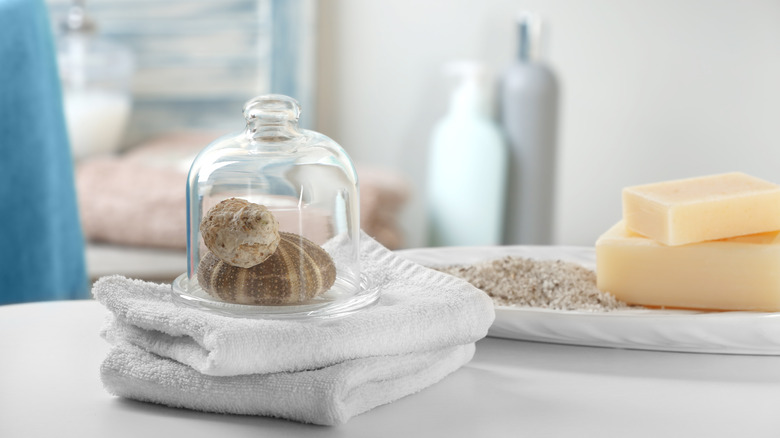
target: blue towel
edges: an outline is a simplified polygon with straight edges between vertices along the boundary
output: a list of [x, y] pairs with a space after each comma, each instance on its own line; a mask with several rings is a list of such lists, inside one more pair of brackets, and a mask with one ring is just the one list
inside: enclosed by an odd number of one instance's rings
[[0, 304], [47, 300], [86, 298], [88, 293], [84, 256], [84, 244], [78, 216], [72, 163], [63, 112], [61, 91], [47, 9], [42, 0], [0, 0]]

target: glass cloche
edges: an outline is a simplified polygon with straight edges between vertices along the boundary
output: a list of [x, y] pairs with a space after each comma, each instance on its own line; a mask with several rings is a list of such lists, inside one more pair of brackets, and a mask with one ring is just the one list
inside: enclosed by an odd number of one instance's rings
[[349, 157], [339, 145], [324, 135], [297, 127], [301, 108], [294, 99], [281, 95], [263, 95], [248, 101], [243, 109], [247, 127], [241, 132], [219, 138], [200, 152], [190, 168], [187, 190], [188, 252], [188, 271], [173, 282], [174, 297], [179, 301], [206, 309], [238, 316], [303, 318], [311, 316], [330, 316], [353, 312], [376, 301], [378, 293], [361, 274], [359, 256], [359, 206], [357, 174]]

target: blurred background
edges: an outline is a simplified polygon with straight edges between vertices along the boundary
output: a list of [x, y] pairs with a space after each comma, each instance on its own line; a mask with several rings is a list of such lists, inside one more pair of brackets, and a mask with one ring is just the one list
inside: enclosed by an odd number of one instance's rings
[[[544, 19], [537, 61], [546, 64], [558, 80], [556, 153], [553, 168], [551, 235], [547, 244], [592, 246], [598, 236], [621, 218], [620, 190], [623, 186], [737, 170], [780, 183], [780, 0], [729, 1], [551, 0], [540, 1], [350, 0], [91, 0], [84, 5], [90, 21], [73, 12], [71, 0], [47, 0], [58, 46], [82, 222], [87, 240], [87, 264], [91, 277], [115, 273], [166, 281], [185, 270], [184, 250], [184, 173], [193, 154], [221, 134], [242, 129], [241, 104], [254, 95], [270, 92], [288, 94], [299, 100], [303, 108], [302, 126], [322, 132], [340, 143], [356, 162], [361, 180], [364, 227], [391, 248], [430, 246], [427, 180], [434, 163], [429, 162], [434, 127], [447, 113], [455, 83], [443, 75], [441, 68], [452, 61], [467, 59], [481, 64], [486, 114], [499, 123], [500, 79], [517, 59], [519, 13], [532, 10]], [[81, 61], [78, 39], [85, 31], [107, 45], [88, 46], [113, 60], [93, 68], [97, 75], [114, 78], [95, 95], [72, 70]], [[136, 211], [156, 217], [139, 229]]]
[[[517, 45], [515, 18], [520, 10], [535, 10], [547, 19], [549, 31], [543, 54], [559, 78], [561, 88], [554, 235], [555, 244], [589, 245], [621, 216], [620, 189], [628, 185], [736, 170], [780, 183], [780, 28], [780, 2], [775, 0], [737, 1], [546, 0], [542, 1], [349, 1], [321, 2], [321, 17], [318, 127], [341, 142], [357, 161], [382, 162], [404, 171], [418, 184], [423, 181], [425, 153], [433, 123], [445, 112], [449, 90], [441, 79], [440, 66], [450, 60], [463, 57], [481, 60], [497, 75], [513, 61]], [[421, 228], [415, 226], [422, 209], [417, 196], [406, 211], [409, 245], [422, 245]]]

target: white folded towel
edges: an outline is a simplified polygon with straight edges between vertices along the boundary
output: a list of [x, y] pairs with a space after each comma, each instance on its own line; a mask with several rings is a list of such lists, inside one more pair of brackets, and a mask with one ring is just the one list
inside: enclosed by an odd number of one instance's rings
[[345, 361], [328, 367], [293, 373], [284, 372], [269, 374], [220, 377], [204, 375], [189, 367], [175, 361], [152, 354], [130, 344], [121, 344], [114, 347], [101, 367], [103, 382], [108, 391], [116, 395], [149, 402], [209, 412], [269, 416], [322, 425], [334, 425], [344, 423], [351, 417], [418, 391], [437, 382], [469, 361], [474, 354], [474, 343], [408, 355], [370, 357]]
[[396, 255], [363, 233], [361, 237], [361, 266], [364, 273], [381, 289], [381, 298], [377, 304], [354, 314], [337, 318], [326, 318], [303, 321], [233, 318], [176, 304], [172, 298], [170, 285], [162, 285], [113, 276], [100, 279], [93, 288], [93, 295], [113, 313], [114, 321], [104, 332], [105, 338], [114, 343], [126, 341], [152, 353], [184, 363], [203, 374], [221, 376], [298, 371], [322, 368], [352, 359], [432, 351], [454, 346], [471, 344], [485, 336], [495, 316], [492, 302], [486, 294], [460, 279], [426, 268]]

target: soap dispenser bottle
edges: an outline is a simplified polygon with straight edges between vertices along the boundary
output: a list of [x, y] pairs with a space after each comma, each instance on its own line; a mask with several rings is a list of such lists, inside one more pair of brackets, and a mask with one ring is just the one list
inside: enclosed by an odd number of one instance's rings
[[432, 135], [428, 166], [427, 198], [430, 245], [435, 246], [493, 245], [502, 243], [507, 152], [503, 137], [497, 125], [490, 117], [484, 85], [485, 70], [481, 65], [473, 62], [458, 62], [446, 66], [445, 72], [458, 78], [458, 85], [452, 94], [447, 114], [435, 127]]
[[556, 153], [557, 119], [559, 90], [556, 78], [552, 70], [539, 60], [538, 52], [541, 22], [538, 16], [524, 12], [518, 20], [518, 54], [516, 62], [507, 69], [501, 81], [500, 100], [500, 122], [508, 141], [510, 158], [505, 221], [505, 244], [551, 244], [553, 237], [554, 202], [556, 171]]

